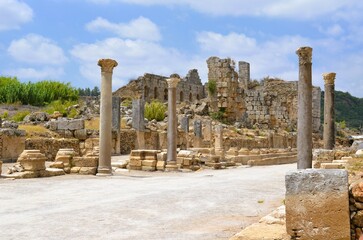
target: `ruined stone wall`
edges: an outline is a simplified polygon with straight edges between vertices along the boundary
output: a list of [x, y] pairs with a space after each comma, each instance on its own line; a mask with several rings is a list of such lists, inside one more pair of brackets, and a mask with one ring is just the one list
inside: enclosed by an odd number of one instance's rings
[[[297, 99], [298, 83], [278, 80], [267, 80], [260, 86], [258, 86], [253, 89], [246, 90], [244, 99], [247, 110], [244, 120], [249, 126], [257, 124], [259, 128], [272, 129], [278, 128], [293, 131], [297, 129]], [[314, 87], [313, 90], [313, 126], [314, 132], [319, 131], [320, 125], [320, 102], [319, 98], [321, 93], [320, 88]]]
[[234, 70], [235, 66], [234, 60], [228, 59], [220, 59], [217, 57], [210, 57], [207, 61], [209, 71], [208, 74], [208, 82], [216, 81], [216, 92], [209, 95], [211, 103], [211, 108], [213, 112], [223, 112], [225, 118], [231, 121], [235, 121], [242, 113], [244, 106], [241, 97], [242, 90], [239, 85], [238, 78], [238, 73]]
[[25, 131], [21, 130], [13, 129], [0, 129], [0, 161], [6, 162], [9, 161], [15, 161], [25, 148]]
[[[209, 71], [208, 74], [208, 81], [216, 81], [216, 94], [210, 94], [209, 99], [210, 107], [213, 112], [223, 112], [226, 120], [242, 122], [245, 127], [256, 127], [266, 129], [285, 129], [291, 131], [296, 130], [297, 126], [297, 103], [298, 83], [280, 80], [268, 79], [255, 86], [251, 86], [250, 77], [250, 67], [249, 63], [243, 61], [239, 62], [239, 75], [235, 70], [234, 62], [230, 59], [220, 59], [217, 57], [210, 57], [207, 61]], [[318, 132], [320, 128], [320, 102], [321, 90], [317, 87], [313, 87], [313, 131]]]
[[[166, 81], [167, 77], [147, 73], [140, 77], [136, 80], [132, 81], [126, 86], [121, 88], [114, 93], [114, 96], [118, 96], [123, 99], [128, 98], [139, 98], [143, 97], [148, 102], [153, 101], [151, 100], [156, 99], [162, 102], [167, 102], [168, 96], [168, 87]], [[204, 86], [203, 86], [197, 70], [193, 69], [188, 72], [186, 77], [181, 80], [177, 86], [177, 101], [180, 102], [187, 101], [192, 102], [201, 99], [205, 97]]]

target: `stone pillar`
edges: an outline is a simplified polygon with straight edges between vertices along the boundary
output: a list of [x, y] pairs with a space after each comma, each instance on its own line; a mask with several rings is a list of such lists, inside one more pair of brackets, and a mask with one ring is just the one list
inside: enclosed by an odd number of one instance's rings
[[121, 101], [120, 97], [112, 97], [112, 127], [113, 131], [115, 131], [117, 136], [116, 139], [115, 154], [119, 154], [121, 153], [120, 138], [120, 105]]
[[186, 149], [190, 148], [189, 147], [189, 116], [184, 116], [181, 120], [181, 127], [185, 134], [186, 144]]
[[297, 166], [299, 170], [300, 169], [312, 168], [312, 48], [308, 47], [300, 47], [296, 52], [299, 58], [299, 71], [298, 94], [298, 121], [297, 148], [298, 152], [297, 156], [298, 160]]
[[98, 167], [97, 172], [99, 173], [96, 175], [112, 175], [111, 161], [112, 143], [112, 80], [113, 68], [119, 64], [115, 60], [109, 59], [99, 59], [98, 64], [101, 68], [101, 95], [100, 118], [100, 138], [99, 143], [100, 153]]
[[324, 101], [324, 131], [323, 136], [324, 144], [324, 148], [332, 150], [335, 146], [335, 110], [334, 97], [335, 79], [336, 73], [324, 73], [323, 76], [325, 84]]
[[137, 136], [137, 148], [140, 149], [145, 149], [145, 129], [144, 110], [145, 103], [144, 99], [133, 99], [132, 102], [132, 125], [135, 130], [136, 130]]
[[202, 121], [200, 120], [195, 120], [194, 123], [194, 140], [193, 147], [195, 147], [199, 148], [203, 147], [203, 143], [202, 128]]
[[167, 137], [168, 141], [167, 154], [167, 164], [166, 169], [168, 169], [168, 166], [175, 165], [176, 167], [177, 153], [177, 127], [176, 104], [176, 89], [178, 82], [179, 84], [180, 79], [179, 75], [175, 74], [174, 74], [170, 76], [170, 78], [166, 80], [168, 85], [168, 126]]
[[216, 125], [215, 128], [215, 154], [221, 157], [221, 160], [225, 159], [224, 158], [224, 154], [223, 137], [223, 126], [221, 125]]

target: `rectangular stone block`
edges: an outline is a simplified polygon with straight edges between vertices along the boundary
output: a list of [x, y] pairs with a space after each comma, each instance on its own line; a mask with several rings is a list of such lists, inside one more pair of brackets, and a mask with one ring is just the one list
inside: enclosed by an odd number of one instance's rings
[[161, 152], [163, 153], [158, 153], [157, 156], [157, 161], [166, 161], [167, 159], [167, 153], [165, 152]]
[[132, 166], [137, 166], [141, 167], [142, 165], [142, 160], [134, 159], [130, 159], [129, 165]]
[[155, 169], [157, 161], [155, 160], [143, 160], [142, 162], [142, 166], [147, 166], [154, 167]]
[[177, 164], [183, 164], [183, 162], [184, 158], [182, 157], [177, 157], [176, 165]]
[[157, 161], [157, 167], [156, 165], [157, 170], [159, 170], [164, 171], [165, 169], [165, 167], [166, 161]]
[[98, 165], [98, 158], [96, 157], [73, 157], [72, 162], [72, 166], [75, 167], [97, 167]]
[[349, 207], [348, 184], [348, 175], [346, 170], [331, 170], [309, 169], [307, 170], [298, 170], [288, 172], [285, 177], [286, 193], [285, 203], [286, 205], [286, 225], [287, 233], [294, 239], [305, 239], [324, 240], [329, 239], [350, 240], [350, 222]]
[[142, 166], [141, 170], [144, 171], [155, 171], [156, 169], [156, 167], [154, 166]]
[[84, 129], [85, 125], [84, 120], [80, 119], [76, 119], [72, 120], [63, 120], [57, 121], [57, 129], [60, 130], [75, 130]]

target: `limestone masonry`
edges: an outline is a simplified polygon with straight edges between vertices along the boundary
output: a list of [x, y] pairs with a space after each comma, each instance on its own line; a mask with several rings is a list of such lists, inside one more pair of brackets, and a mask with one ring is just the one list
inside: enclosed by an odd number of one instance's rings
[[[196, 69], [190, 70], [186, 77], [182, 78], [177, 87], [177, 93], [176, 98], [179, 103], [184, 101], [191, 102], [205, 98], [209, 106], [209, 112], [218, 114], [224, 119], [230, 122], [238, 122], [242, 123], [244, 127], [254, 127], [265, 129], [282, 129], [294, 132], [297, 128], [297, 113], [298, 81], [285, 81], [268, 77], [260, 82], [250, 80], [250, 64], [241, 60], [238, 64], [238, 73], [235, 68], [235, 62], [231, 59], [221, 59], [217, 57], [211, 57], [207, 60], [208, 70], [208, 82], [203, 85]], [[168, 99], [167, 77], [150, 74], [146, 74], [131, 82], [127, 85], [114, 92], [114, 96], [118, 96], [124, 99], [128, 98], [133, 99], [143, 98], [145, 101], [149, 102], [155, 99], [166, 103]], [[319, 87], [313, 87], [312, 92], [312, 122], [313, 132], [318, 132], [321, 126], [320, 119], [320, 110], [321, 91]]]

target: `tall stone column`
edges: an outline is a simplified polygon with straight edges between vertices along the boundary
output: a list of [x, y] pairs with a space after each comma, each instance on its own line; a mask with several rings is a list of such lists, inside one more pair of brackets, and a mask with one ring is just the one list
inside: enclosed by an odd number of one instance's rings
[[323, 135], [324, 147], [326, 149], [333, 149], [335, 145], [335, 112], [334, 108], [335, 106], [334, 97], [335, 81], [336, 73], [331, 72], [333, 73], [325, 73], [323, 74], [323, 78], [325, 83], [324, 102], [324, 131]]
[[297, 156], [298, 160], [297, 167], [299, 169], [303, 169], [312, 168], [312, 48], [308, 47], [300, 47], [296, 52], [299, 58], [299, 71], [298, 94], [298, 121], [297, 125], [298, 129], [297, 142], [297, 148], [298, 152]]
[[176, 104], [176, 89], [178, 82], [179, 84], [180, 79], [179, 75], [175, 74], [174, 74], [170, 76], [170, 78], [166, 80], [168, 85], [168, 126], [167, 137], [168, 141], [167, 152], [167, 164], [166, 168], [168, 169], [168, 165], [176, 165], [177, 155], [177, 127]]
[[119, 64], [115, 60], [109, 59], [99, 59], [98, 64], [101, 68], [101, 95], [100, 118], [100, 130], [99, 149], [100, 153], [98, 167], [97, 171], [97, 175], [112, 175], [111, 161], [112, 143], [112, 80], [113, 68]]

